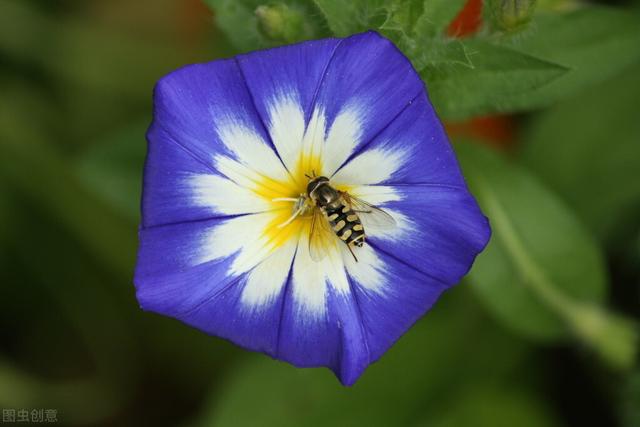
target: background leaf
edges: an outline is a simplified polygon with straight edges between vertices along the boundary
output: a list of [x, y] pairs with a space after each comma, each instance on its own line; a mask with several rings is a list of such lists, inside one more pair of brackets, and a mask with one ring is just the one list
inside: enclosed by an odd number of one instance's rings
[[275, 4], [281, 4], [299, 12], [305, 28], [301, 38], [293, 41], [301, 41], [305, 39], [327, 37], [331, 34], [327, 31], [326, 24], [311, 2], [302, 0], [291, 0], [276, 2], [268, 2], [257, 0], [204, 0], [214, 11], [217, 24], [238, 51], [245, 52], [256, 49], [280, 45], [283, 41], [272, 41], [259, 31], [258, 20], [255, 10], [260, 6]]
[[548, 110], [534, 117], [527, 127], [520, 156], [522, 162], [567, 201], [581, 218], [602, 240], [611, 242], [611, 238], [630, 239], [623, 230], [633, 227], [640, 227], [640, 144], [640, 122], [637, 108], [640, 97], [640, 87], [637, 83], [640, 75], [640, 62], [619, 75], [583, 94]]
[[640, 370], [636, 370], [628, 376], [623, 390], [622, 413], [623, 427], [634, 427], [640, 424], [640, 406], [637, 405], [640, 400]]
[[418, 20], [415, 27], [416, 37], [421, 38], [431, 36], [439, 36], [443, 35], [445, 30], [454, 19], [466, 2], [465, 0], [452, 0], [448, 1], [430, 0], [424, 0], [423, 13]]
[[134, 223], [116, 214], [107, 204], [103, 203], [84, 187], [73, 173], [68, 161], [45, 142], [46, 138], [39, 127], [32, 124], [30, 120], [30, 111], [21, 109], [29, 104], [12, 103], [6, 98], [0, 98], [0, 177], [58, 220], [84, 244], [87, 250], [104, 263], [106, 267], [127, 278], [133, 266], [136, 240]]
[[[257, 21], [254, 11], [263, 2], [248, 0], [205, 0], [208, 5], [214, 10], [216, 22], [230, 40], [233, 45], [240, 51], [244, 52], [255, 49], [266, 44], [266, 42], [258, 30]], [[242, 31], [237, 31], [238, 28], [242, 28]]]
[[[510, 327], [534, 338], [547, 339], [559, 338], [568, 331], [566, 323], [555, 306], [557, 296], [585, 302], [600, 303], [605, 299], [606, 279], [602, 255], [594, 241], [563, 203], [526, 172], [500, 158], [489, 150], [474, 144], [460, 144], [456, 148], [465, 174], [486, 215], [490, 218], [493, 234], [490, 244], [478, 258], [470, 275], [474, 288], [487, 306]], [[543, 290], [536, 289], [539, 281], [544, 281]]]
[[638, 339], [637, 325], [631, 320], [602, 309], [607, 283], [602, 252], [590, 235], [561, 201], [523, 170], [507, 163], [496, 154], [479, 145], [461, 144], [457, 150], [466, 176], [485, 213], [491, 220], [493, 235], [489, 245], [479, 256], [469, 276], [486, 306], [510, 328], [536, 339], [557, 339], [570, 332], [590, 346], [612, 369], [629, 370], [635, 362]]
[[483, 114], [508, 111], [512, 109], [512, 99], [531, 94], [539, 90], [567, 72], [566, 68], [558, 64], [546, 61], [511, 49], [477, 40], [465, 42], [471, 65], [467, 67], [429, 67], [420, 73], [426, 82], [430, 96], [439, 114], [447, 119], [460, 119], [476, 114]]
[[370, 29], [378, 28], [386, 21], [388, 14], [388, 10], [385, 6], [391, 4], [391, 1], [379, 0], [355, 0], [346, 2], [341, 0], [312, 0], [325, 18], [332, 33], [336, 36], [343, 37]]
[[142, 177], [146, 147], [145, 134], [150, 120], [145, 119], [134, 123], [114, 133], [91, 145], [81, 156], [77, 164], [79, 178], [92, 192], [101, 197], [120, 213], [135, 221], [139, 220], [140, 208], [140, 198], [142, 186]]
[[152, 86], [148, 76], [158, 78], [162, 75], [157, 72], [159, 68], [171, 69], [180, 65], [171, 53], [180, 46], [175, 41], [164, 43], [147, 43], [143, 39], [131, 37], [121, 33], [112, 31], [104, 25], [88, 25], [81, 20], [69, 18], [59, 23], [27, 2], [15, 1], [5, 1], [0, 16], [0, 52], [13, 56], [40, 68], [64, 81], [66, 85], [79, 86], [109, 93], [115, 92], [120, 98], [125, 97], [129, 99], [148, 94]]
[[513, 387], [506, 391], [504, 387], [496, 385], [480, 384], [461, 390], [454, 401], [442, 408], [440, 416], [430, 417], [423, 423], [415, 425], [426, 427], [464, 427], [468, 426], [479, 427], [548, 427], [560, 425], [550, 409], [547, 403], [526, 392]]
[[640, 15], [635, 15], [620, 9], [589, 5], [567, 13], [558, 14], [542, 13], [535, 17], [530, 34], [512, 37], [505, 40], [512, 48], [544, 60], [559, 64], [571, 71], [534, 92], [520, 94], [503, 106], [503, 111], [520, 111], [539, 108], [576, 93], [608, 78], [640, 59], [640, 24]]
[[[525, 32], [507, 36], [492, 36], [481, 34], [472, 39], [463, 41], [471, 66], [450, 69], [428, 68], [421, 73], [429, 88], [434, 103], [442, 116], [451, 119], [461, 119], [474, 115], [494, 113], [526, 111], [542, 107], [572, 95], [617, 73], [640, 58], [640, 35], [639, 16], [634, 16], [622, 10], [598, 6], [589, 6], [561, 14], [539, 13]], [[425, 53], [409, 52], [409, 58], [418, 58]], [[422, 50], [428, 52], [429, 44], [423, 44]]]

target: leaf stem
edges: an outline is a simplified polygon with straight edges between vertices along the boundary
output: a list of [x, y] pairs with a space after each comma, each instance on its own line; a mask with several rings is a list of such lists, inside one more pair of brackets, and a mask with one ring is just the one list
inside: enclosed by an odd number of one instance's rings
[[484, 185], [481, 191], [489, 215], [492, 219], [492, 224], [498, 237], [507, 249], [518, 272], [522, 279], [523, 283], [527, 286], [560, 317], [566, 322], [574, 335], [595, 350], [602, 359], [613, 368], [623, 370], [631, 368], [635, 359], [638, 339], [637, 328], [633, 321], [610, 312], [594, 304], [576, 301], [559, 291], [557, 286], [549, 279], [531, 256], [527, 252], [512, 223], [505, 213], [504, 209], [489, 187]]

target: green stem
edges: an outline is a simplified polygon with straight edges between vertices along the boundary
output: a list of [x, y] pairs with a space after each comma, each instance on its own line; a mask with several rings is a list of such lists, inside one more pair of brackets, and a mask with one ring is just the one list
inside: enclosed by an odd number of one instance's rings
[[485, 201], [485, 206], [492, 220], [492, 224], [497, 236], [505, 247], [512, 258], [513, 263], [526, 285], [550, 308], [567, 323], [574, 335], [594, 349], [606, 363], [617, 369], [629, 369], [634, 363], [637, 345], [637, 327], [632, 321], [609, 312], [594, 304], [575, 301], [560, 291], [558, 287], [546, 276], [544, 272], [526, 250], [515, 229], [497, 198], [487, 186], [483, 186], [482, 197]]

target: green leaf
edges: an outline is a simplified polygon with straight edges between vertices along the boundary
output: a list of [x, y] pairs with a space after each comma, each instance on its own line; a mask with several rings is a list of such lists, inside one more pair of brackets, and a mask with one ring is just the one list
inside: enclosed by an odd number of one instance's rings
[[487, 0], [484, 4], [484, 17], [488, 22], [486, 26], [491, 30], [496, 31], [502, 31], [508, 33], [513, 33], [520, 32], [526, 29], [534, 14], [537, 4], [537, 0]]
[[506, 40], [508, 45], [522, 52], [550, 62], [559, 64], [572, 70], [533, 92], [517, 94], [504, 105], [503, 111], [522, 111], [542, 107], [589, 87], [614, 75], [640, 58], [640, 24], [640, 16], [627, 10], [590, 5], [564, 14], [553, 13], [541, 14], [535, 18], [532, 33], [527, 37], [514, 37]]
[[268, 5], [259, 6], [254, 12], [258, 21], [258, 28], [262, 35], [274, 43], [293, 43], [308, 38], [312, 35], [310, 26], [306, 22], [305, 17], [300, 11], [290, 7], [284, 3], [281, 2]]
[[469, 52], [465, 45], [462, 41], [441, 36], [414, 38], [405, 36], [401, 36], [397, 43], [399, 47], [403, 52], [411, 61], [416, 70], [419, 72], [426, 70], [439, 70], [443, 72], [452, 72], [461, 66], [468, 68], [473, 68]]
[[418, 38], [440, 36], [454, 19], [466, 2], [466, 0], [424, 0], [424, 11], [418, 20], [415, 26], [415, 33]]
[[541, 185], [525, 171], [505, 161], [489, 150], [474, 144], [461, 144], [456, 147], [466, 176], [486, 215], [490, 218], [493, 234], [490, 244], [479, 257], [471, 273], [475, 288], [488, 307], [514, 329], [536, 338], [558, 338], [568, 330], [563, 320], [535, 290], [529, 282], [535, 281], [537, 276], [543, 276], [546, 286], [568, 298], [588, 302], [599, 303], [603, 301], [606, 284], [603, 257], [591, 237], [556, 196]]
[[629, 238], [626, 225], [637, 224], [640, 213], [640, 125], [637, 106], [640, 98], [640, 86], [637, 79], [640, 74], [640, 62], [614, 78], [595, 87], [589, 91], [535, 116], [526, 130], [520, 158], [524, 164], [564, 198], [576, 211], [582, 220], [604, 241], [610, 242], [621, 233], [624, 240]]
[[143, 168], [146, 148], [145, 133], [148, 126], [148, 119], [131, 125], [91, 145], [87, 151], [79, 158], [77, 168], [80, 180], [86, 187], [111, 205], [115, 210], [133, 220], [137, 221], [139, 217], [139, 208]]
[[[309, 39], [326, 37], [330, 35], [326, 30], [324, 22], [310, 2], [302, 0], [289, 0], [275, 3], [263, 0], [204, 0], [214, 13], [218, 27], [223, 31], [237, 50], [244, 52]], [[275, 4], [285, 7], [289, 13], [297, 16], [301, 21], [297, 23], [303, 30], [297, 32], [293, 38], [285, 38], [271, 39], [266, 32], [260, 32], [258, 16], [256, 12], [260, 6], [270, 6]]]
[[2, 206], [2, 209], [0, 209], [0, 255], [4, 250], [6, 241], [10, 233], [9, 228], [9, 224], [11, 223], [14, 213], [12, 207], [10, 203], [10, 198], [6, 184], [3, 180], [0, 180], [0, 206]]
[[33, 6], [33, 2], [7, 1], [2, 3], [2, 10], [0, 14], [0, 53], [14, 60], [36, 65], [61, 81], [51, 80], [57, 84], [65, 83], [64, 88], [79, 86], [85, 88], [95, 90], [107, 95], [116, 94], [122, 104], [122, 97], [133, 98], [147, 97], [152, 89], [153, 82], [164, 73], [181, 65], [186, 59], [184, 54], [179, 54], [183, 48], [177, 43], [151, 43], [141, 38], [132, 36], [105, 25], [97, 25], [73, 18], [65, 18], [53, 19]]
[[[313, 0], [316, 10], [305, 7], [306, 3], [293, 1], [281, 3], [295, 12], [310, 25], [311, 30], [306, 30], [301, 33], [317, 37], [325, 34], [322, 23], [318, 22], [317, 16], [323, 16], [332, 35], [343, 37], [372, 29], [379, 31], [394, 42], [413, 63], [419, 71], [429, 67], [447, 72], [454, 66], [472, 67], [468, 50], [461, 41], [447, 38], [443, 33], [444, 29], [463, 5], [464, 0], [458, 0], [447, 2], [432, 0], [358, 0], [347, 2], [332, 0]], [[260, 6], [264, 8], [265, 3], [258, 0], [206, 0], [215, 12], [219, 25], [238, 49], [245, 51], [281, 43], [284, 40], [269, 40], [260, 32], [256, 12]], [[243, 27], [246, 31], [236, 31]]]
[[459, 391], [446, 402], [442, 406], [438, 414], [434, 416], [430, 416], [416, 426], [433, 427], [514, 427], [552, 427], [560, 425], [550, 408], [548, 403], [522, 390], [521, 386], [510, 384], [506, 386], [480, 384]]
[[584, 5], [584, 3], [581, 4], [580, 0], [537, 0], [537, 4], [536, 6], [537, 10], [543, 10], [548, 11], [561, 12], [574, 9]]
[[[640, 27], [637, 23], [639, 18], [627, 10], [590, 6], [567, 13], [540, 13], [525, 33], [512, 36], [498, 37], [481, 36], [464, 42], [472, 67], [443, 68], [439, 67], [428, 67], [421, 73], [429, 88], [432, 99], [441, 115], [449, 119], [463, 119], [470, 116], [496, 113], [522, 111], [543, 107], [586, 88], [614, 74], [640, 58]], [[423, 52], [429, 52], [429, 46], [424, 43]], [[410, 57], [420, 57], [419, 53], [411, 52]]]
[[416, 23], [422, 14], [423, 9], [422, 0], [390, 0], [383, 3], [385, 4], [380, 7], [386, 14], [385, 20], [379, 28], [381, 30], [392, 34], [395, 33], [391, 38], [397, 37], [397, 33], [406, 36], [411, 34]]
[[637, 404], [640, 402], [640, 369], [636, 367], [636, 370], [627, 376], [622, 393], [622, 405], [621, 409], [622, 427], [637, 427], [640, 423], [640, 405]]
[[387, 16], [384, 24], [379, 27], [382, 30], [396, 31], [408, 37], [425, 40], [444, 36], [445, 30], [465, 4], [466, 0], [389, 0], [380, 4], [379, 7], [386, 11]]
[[265, 45], [266, 41], [259, 32], [257, 18], [254, 12], [263, 2], [259, 1], [245, 0], [204, 0], [213, 10], [218, 27], [224, 32], [236, 49], [243, 52], [249, 51]]
[[434, 66], [428, 67], [421, 73], [427, 84], [430, 96], [439, 114], [449, 119], [459, 119], [474, 115], [511, 110], [512, 99], [533, 94], [567, 72], [566, 67], [531, 56], [506, 47], [494, 45], [478, 40], [464, 42], [472, 65], [465, 67], [442, 67]]
[[360, 32], [381, 27], [388, 17], [387, 1], [383, 0], [354, 0], [350, 1], [336, 0], [312, 0], [325, 18], [331, 31], [335, 36], [344, 37]]
[[429, 66], [434, 67], [471, 66], [468, 51], [460, 40], [450, 38], [445, 35], [444, 30], [465, 2], [458, 0], [445, 2], [430, 0], [396, 0], [386, 7], [387, 13], [387, 19], [379, 29], [396, 44], [411, 61], [416, 69], [420, 71]]
[[524, 170], [510, 164], [488, 149], [475, 144], [460, 144], [457, 149], [463, 169], [473, 191], [492, 224], [493, 236], [487, 248], [478, 258], [470, 274], [475, 289], [486, 306], [511, 329], [529, 337], [542, 340], [558, 339], [571, 332], [590, 346], [612, 367], [626, 369], [632, 364], [635, 356], [636, 334], [634, 325], [626, 319], [606, 312], [601, 306], [605, 295], [607, 280], [605, 275], [603, 255], [588, 232], [560, 200]]

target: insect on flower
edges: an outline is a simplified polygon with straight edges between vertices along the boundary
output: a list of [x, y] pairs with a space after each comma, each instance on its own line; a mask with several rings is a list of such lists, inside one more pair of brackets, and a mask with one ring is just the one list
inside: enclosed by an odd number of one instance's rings
[[302, 367], [328, 366], [344, 384], [351, 384], [435, 303], [442, 292], [462, 279], [490, 237], [489, 224], [467, 188], [441, 124], [430, 103], [423, 83], [409, 62], [391, 42], [372, 31], [342, 39], [331, 38], [250, 53], [230, 59], [186, 66], [160, 79], [154, 92], [154, 118], [147, 135], [148, 152], [145, 166], [138, 260], [134, 279], [141, 308], [180, 319], [205, 332]]
[[[346, 244], [356, 263], [357, 259], [351, 247], [362, 247], [365, 240], [365, 232], [359, 215], [367, 215], [381, 227], [390, 228], [395, 227], [395, 221], [392, 216], [380, 209], [344, 191], [336, 190], [330, 185], [329, 178], [322, 176], [316, 177], [314, 171], [313, 176], [306, 176], [310, 180], [307, 186], [306, 194], [301, 194], [299, 198], [277, 198], [272, 201], [290, 201], [295, 203], [291, 217], [277, 227], [282, 227], [287, 225], [296, 218], [310, 212], [311, 222], [308, 240], [309, 244], [309, 254], [313, 260], [319, 261], [327, 255], [329, 245], [325, 244], [324, 238], [333, 231]], [[331, 226], [332, 230], [328, 229], [327, 225]]]

